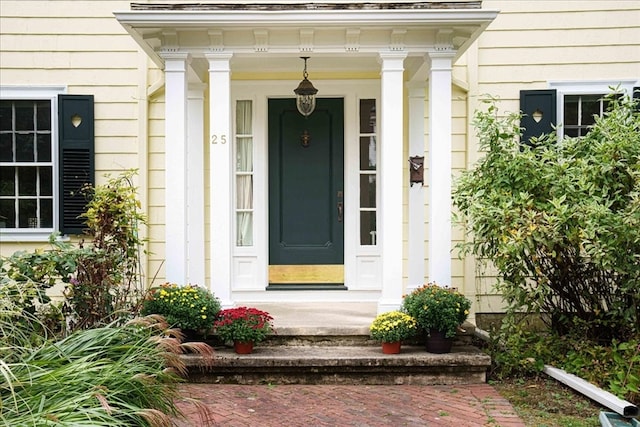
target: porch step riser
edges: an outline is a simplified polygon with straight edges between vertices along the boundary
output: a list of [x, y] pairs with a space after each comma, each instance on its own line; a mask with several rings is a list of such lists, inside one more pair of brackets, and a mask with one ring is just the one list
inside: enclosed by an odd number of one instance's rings
[[[260, 346], [372, 346], [379, 347], [380, 343], [373, 340], [367, 335], [317, 335], [297, 336], [275, 335], [271, 335], [264, 341], [260, 343]], [[453, 346], [467, 346], [472, 345], [472, 336], [468, 335], [459, 335], [454, 338]], [[408, 340], [404, 343], [411, 345], [424, 345], [424, 339], [417, 339]]]
[[490, 357], [471, 346], [454, 346], [452, 352], [447, 354], [432, 354], [425, 351], [423, 346], [411, 346], [403, 345], [401, 354], [387, 355], [382, 353], [379, 344], [372, 346], [258, 346], [251, 355], [236, 355], [231, 348], [217, 347], [213, 366], [203, 367], [198, 356], [184, 356], [188, 369], [190, 382], [208, 383], [259, 384], [380, 384], [384, 385], [403, 384], [425, 385], [482, 383], [486, 381], [486, 372], [490, 364]]
[[290, 384], [313, 385], [438, 385], [477, 384], [486, 382], [486, 368], [480, 371], [457, 370], [453, 372], [416, 372], [412, 374], [391, 372], [306, 372], [302, 370], [294, 372], [278, 372], [274, 373], [249, 371], [245, 372], [238, 372], [217, 373], [189, 372], [188, 382], [192, 383], [221, 384], [255, 385], [262, 384], [285, 385]]
[[[371, 339], [369, 336], [358, 335], [348, 336], [343, 335], [337, 336], [320, 336], [316, 335], [302, 336], [289, 336], [273, 335], [268, 337], [263, 341], [259, 343], [259, 347], [290, 346], [294, 347], [305, 346], [330, 347], [333, 346], [365, 346], [380, 347], [380, 343]], [[453, 342], [453, 346], [468, 346], [472, 345], [472, 337], [468, 336], [456, 336]], [[202, 341], [214, 347], [219, 347], [225, 344], [216, 338], [211, 336], [205, 339], [195, 339], [195, 341]], [[424, 346], [424, 340], [418, 339], [405, 341], [405, 344], [411, 345]]]

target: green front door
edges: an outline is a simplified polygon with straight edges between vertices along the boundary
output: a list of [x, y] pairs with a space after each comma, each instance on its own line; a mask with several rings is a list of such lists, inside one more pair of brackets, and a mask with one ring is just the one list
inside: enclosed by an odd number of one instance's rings
[[[344, 200], [343, 193], [344, 171], [344, 148], [343, 133], [344, 115], [343, 98], [325, 99], [318, 99], [315, 111], [306, 119], [297, 111], [294, 99], [269, 99], [269, 266], [292, 266], [287, 270], [288, 280], [270, 278], [270, 282], [305, 283], [335, 282], [336, 265], [342, 266], [344, 261]], [[306, 270], [297, 269], [293, 266], [307, 266]], [[324, 272], [316, 266], [327, 266]], [[304, 279], [309, 274], [315, 277]]]

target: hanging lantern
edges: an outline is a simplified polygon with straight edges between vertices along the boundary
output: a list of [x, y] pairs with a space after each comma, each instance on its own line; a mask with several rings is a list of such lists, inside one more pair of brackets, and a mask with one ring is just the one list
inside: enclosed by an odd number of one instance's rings
[[303, 79], [294, 91], [296, 95], [296, 105], [298, 110], [303, 116], [307, 117], [314, 112], [316, 101], [316, 95], [318, 91], [308, 79], [307, 66], [307, 60], [310, 57], [301, 57], [304, 61]]

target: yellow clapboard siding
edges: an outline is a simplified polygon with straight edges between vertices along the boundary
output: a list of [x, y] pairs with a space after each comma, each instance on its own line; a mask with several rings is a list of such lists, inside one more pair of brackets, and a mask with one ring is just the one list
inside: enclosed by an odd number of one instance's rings
[[307, 283], [344, 283], [344, 265], [269, 265], [269, 283], [294, 283], [298, 284]]

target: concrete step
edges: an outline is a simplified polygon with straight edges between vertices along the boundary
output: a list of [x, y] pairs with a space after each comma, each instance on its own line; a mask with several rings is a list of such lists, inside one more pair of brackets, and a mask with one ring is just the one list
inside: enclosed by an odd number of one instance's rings
[[486, 373], [491, 362], [490, 357], [471, 345], [473, 325], [465, 324], [463, 329], [454, 340], [453, 352], [446, 354], [434, 354], [426, 352], [423, 340], [418, 339], [403, 344], [401, 354], [387, 355], [382, 353], [380, 344], [370, 339], [368, 328], [358, 327], [331, 327], [295, 328], [279, 327], [273, 336], [255, 346], [252, 354], [244, 355], [235, 354], [232, 348], [210, 336], [206, 341], [216, 349], [213, 365], [204, 367], [202, 361], [198, 356], [190, 355], [184, 357], [188, 370], [190, 382], [205, 383], [272, 384], [411, 384], [422, 385], [480, 383], [486, 382]]
[[383, 354], [379, 345], [322, 346], [260, 345], [255, 347], [253, 353], [245, 355], [235, 354], [232, 348], [216, 347], [215, 359], [212, 366], [204, 367], [200, 358], [192, 355], [184, 356], [189, 372], [189, 382], [202, 383], [272, 384], [408, 384], [421, 385], [486, 383], [486, 373], [490, 363], [490, 357], [472, 346], [454, 346], [451, 353], [443, 354], [434, 354], [426, 352], [424, 346], [404, 345], [400, 354], [391, 355]]

